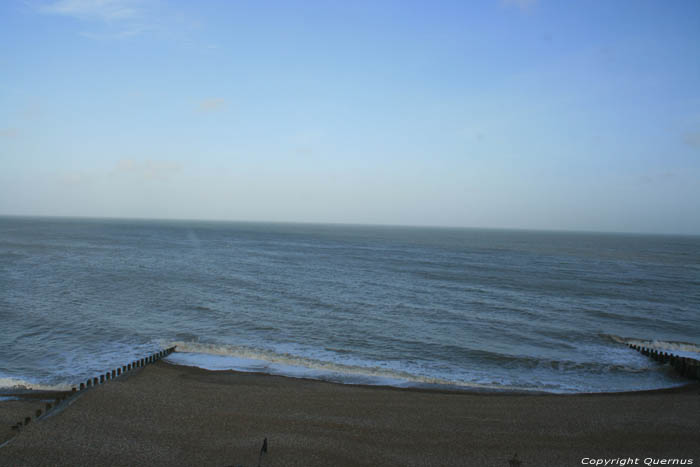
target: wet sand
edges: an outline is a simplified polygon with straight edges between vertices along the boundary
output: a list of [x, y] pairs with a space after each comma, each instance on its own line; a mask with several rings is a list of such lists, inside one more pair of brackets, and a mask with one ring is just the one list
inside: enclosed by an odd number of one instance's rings
[[[425, 465], [506, 466], [516, 451], [523, 466], [580, 466], [582, 458], [639, 458], [639, 466], [646, 459], [694, 459], [693, 465], [700, 465], [700, 386], [694, 385], [672, 390], [620, 394], [570, 395], [475, 394], [346, 385], [230, 371], [214, 372], [160, 362], [79, 394], [67, 408], [39, 421], [32, 422], [0, 450], [0, 465], [183, 465], [198, 466], [257, 465], [263, 439], [268, 437], [268, 452], [263, 456], [261, 466]], [[44, 405], [36, 401], [23, 402], [0, 402], [0, 422], [19, 421], [28, 407], [27, 416]]]

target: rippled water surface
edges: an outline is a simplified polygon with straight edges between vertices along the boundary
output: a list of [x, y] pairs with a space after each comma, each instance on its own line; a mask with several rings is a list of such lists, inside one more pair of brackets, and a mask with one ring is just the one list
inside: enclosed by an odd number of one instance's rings
[[47, 387], [68, 385], [136, 358], [149, 351], [175, 343], [179, 351], [168, 358], [175, 362], [211, 368], [232, 368], [356, 383], [407, 385], [447, 385], [458, 388], [513, 388], [564, 392], [625, 390], [671, 386], [682, 383], [670, 370], [621, 345], [630, 341], [655, 341], [657, 347], [696, 355], [700, 330], [700, 237], [690, 237], [395, 227], [103, 220], [0, 218], [0, 390], [16, 386]]

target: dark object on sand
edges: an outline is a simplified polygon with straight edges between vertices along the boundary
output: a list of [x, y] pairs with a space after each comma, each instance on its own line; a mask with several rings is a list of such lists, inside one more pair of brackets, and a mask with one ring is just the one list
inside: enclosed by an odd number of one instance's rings
[[518, 458], [517, 460], [517, 452], [513, 457], [512, 459], [509, 459], [509, 467], [520, 467], [522, 463], [521, 462]]
[[266, 453], [267, 453], [268, 448], [268, 444], [267, 439], [266, 437], [263, 442], [263, 444], [260, 451], [259, 458], [258, 467], [260, 467], [263, 454]]

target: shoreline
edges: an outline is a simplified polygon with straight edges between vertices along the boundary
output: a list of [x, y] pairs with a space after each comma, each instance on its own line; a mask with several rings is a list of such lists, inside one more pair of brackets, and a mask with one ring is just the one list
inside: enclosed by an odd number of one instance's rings
[[[165, 360], [161, 363], [174, 367], [180, 367], [212, 373], [231, 373], [245, 375], [268, 376], [303, 381], [315, 382], [369, 389], [370, 388], [433, 393], [507, 396], [516, 395], [582, 396], [631, 395], [637, 394], [670, 393], [683, 392], [697, 388], [700, 392], [700, 383], [689, 380], [685, 383], [673, 386], [659, 388], [622, 391], [572, 392], [552, 392], [544, 390], [502, 387], [459, 386], [441, 385], [420, 384], [405, 386], [399, 386], [387, 384], [375, 384], [344, 382], [303, 376], [295, 376], [254, 371], [244, 371], [232, 369], [209, 369], [197, 366], [171, 362]], [[12, 388], [7, 388], [8, 392], [4, 392], [0, 388], [0, 404], [5, 397], [13, 397], [21, 399], [42, 399], [41, 395], [52, 396], [59, 394], [71, 394], [70, 387], [77, 387], [78, 383], [71, 385], [66, 385], [67, 389], [63, 390], [53, 389], [39, 389], [23, 388], [16, 392], [9, 392]], [[125, 373], [119, 379], [129, 376]]]
[[[505, 466], [516, 451], [523, 467], [579, 465], [583, 456], [693, 458], [700, 462], [700, 419], [700, 386], [696, 383], [665, 389], [619, 393], [537, 394], [456, 391], [348, 384], [228, 370], [207, 370], [159, 361], [104, 384], [76, 394], [65, 408], [25, 427], [0, 450], [0, 465], [257, 465], [262, 439], [269, 438], [269, 449], [261, 465], [454, 465]], [[6, 420], [15, 412], [37, 406], [37, 400], [0, 402], [0, 421], [8, 426], [18, 420]]]

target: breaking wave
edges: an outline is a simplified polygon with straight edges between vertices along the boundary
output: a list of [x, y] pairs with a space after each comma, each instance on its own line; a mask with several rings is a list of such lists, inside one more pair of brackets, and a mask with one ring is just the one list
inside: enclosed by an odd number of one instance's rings
[[[261, 349], [233, 345], [175, 341], [171, 342], [167, 346], [176, 346], [176, 352], [167, 358], [174, 363], [199, 367], [212, 370], [230, 369], [247, 372], [258, 372], [295, 377], [316, 379], [353, 384], [383, 385], [402, 387], [439, 387], [466, 390], [484, 390], [533, 391], [533, 388], [518, 387], [449, 380], [441, 378], [418, 375], [399, 370], [374, 366], [362, 366], [331, 362]], [[208, 359], [204, 356], [223, 357], [215, 360]]]
[[668, 351], [668, 352], [697, 354], [696, 357], [700, 357], [700, 346], [696, 344], [684, 342], [676, 342], [659, 340], [641, 339], [639, 338], [623, 337], [611, 334], [602, 334], [606, 337], [614, 342], [627, 345], [635, 345], [660, 350]]
[[71, 391], [71, 386], [67, 384], [53, 384], [55, 385], [37, 383], [15, 378], [0, 378], [0, 393], [7, 393], [13, 391]]
[[207, 343], [188, 341], [169, 342], [167, 346], [176, 346], [176, 352], [167, 358], [171, 363], [213, 370], [231, 370], [272, 374], [294, 377], [317, 379], [350, 384], [380, 385], [402, 387], [427, 387], [459, 390], [529, 392], [566, 392], [595, 391], [597, 389], [572, 382], [568, 385], [554, 383], [542, 375], [543, 371], [553, 370], [583, 377], [592, 374], [606, 374], [610, 375], [651, 373], [659, 370], [646, 365], [637, 366], [628, 362], [580, 362], [530, 358], [501, 355], [503, 364], [513, 363], [529, 368], [527, 381], [515, 381], [468, 371], [454, 379], [418, 374], [404, 369], [373, 365], [371, 361], [339, 362], [282, 352], [236, 345]]

